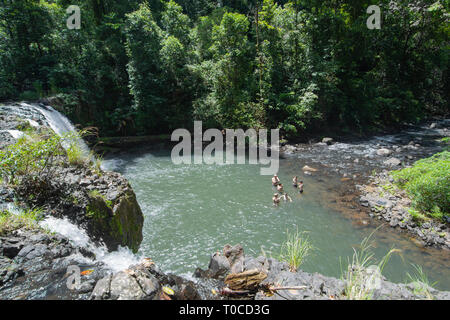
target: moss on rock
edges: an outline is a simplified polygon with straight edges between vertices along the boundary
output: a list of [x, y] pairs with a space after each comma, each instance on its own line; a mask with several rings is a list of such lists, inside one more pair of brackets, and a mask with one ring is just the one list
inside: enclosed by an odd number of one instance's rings
[[114, 202], [106, 200], [105, 197], [99, 194], [91, 195], [90, 202], [86, 209], [86, 216], [90, 219], [88, 227], [93, 235], [98, 238], [103, 240], [110, 250], [115, 250], [119, 245], [129, 247], [133, 252], [137, 252], [142, 239], [143, 214], [137, 202], [134, 192], [130, 188], [127, 191], [117, 198]]

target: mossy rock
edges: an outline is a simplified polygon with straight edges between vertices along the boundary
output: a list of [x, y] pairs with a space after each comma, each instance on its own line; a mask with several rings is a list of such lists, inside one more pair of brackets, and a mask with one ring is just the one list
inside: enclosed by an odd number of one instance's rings
[[107, 201], [103, 196], [99, 195], [92, 196], [86, 210], [86, 216], [89, 220], [88, 225], [88, 231], [96, 240], [103, 241], [109, 250], [117, 250], [118, 246], [129, 247], [133, 252], [137, 252], [142, 241], [142, 230], [144, 218], [140, 207], [137, 202], [136, 197], [133, 191], [129, 190], [113, 202]]

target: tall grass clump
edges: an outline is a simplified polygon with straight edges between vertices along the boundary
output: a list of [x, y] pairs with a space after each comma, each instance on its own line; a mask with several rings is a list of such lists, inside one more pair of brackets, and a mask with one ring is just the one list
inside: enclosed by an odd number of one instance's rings
[[436, 154], [429, 158], [417, 161], [412, 167], [392, 172], [395, 183], [401, 188], [405, 190], [412, 201], [412, 205], [415, 210], [429, 218], [442, 220], [450, 214], [450, 151], [446, 151]]
[[345, 297], [350, 300], [368, 300], [372, 299], [374, 291], [377, 287], [377, 282], [381, 281], [381, 276], [385, 266], [393, 254], [400, 251], [393, 248], [383, 257], [379, 261], [375, 258], [375, 254], [372, 250], [374, 247], [374, 242], [372, 237], [376, 230], [367, 237], [363, 239], [358, 250], [354, 248], [353, 249], [352, 261], [348, 257], [348, 263], [345, 273], [344, 271], [342, 277], [346, 284], [344, 294]]
[[421, 266], [413, 264], [414, 272], [412, 273], [407, 273], [407, 277], [409, 281], [414, 287], [413, 292], [416, 295], [424, 296], [427, 300], [433, 300], [434, 298], [430, 291], [438, 282], [431, 283]]
[[4, 235], [10, 232], [18, 229], [25, 228], [30, 230], [38, 227], [37, 223], [41, 215], [41, 209], [35, 209], [33, 210], [26, 210], [21, 212], [17, 214], [14, 214], [7, 210], [0, 211], [0, 235]]
[[286, 242], [282, 244], [279, 259], [281, 261], [288, 262], [291, 272], [296, 272], [299, 267], [303, 264], [305, 260], [313, 249], [313, 247], [309, 239], [304, 232], [300, 233], [297, 228], [296, 233], [291, 233], [287, 229], [287, 238]]
[[85, 163], [87, 159], [86, 158], [81, 148], [75, 143], [71, 143], [70, 146], [66, 150], [68, 162], [72, 165], [81, 165]]

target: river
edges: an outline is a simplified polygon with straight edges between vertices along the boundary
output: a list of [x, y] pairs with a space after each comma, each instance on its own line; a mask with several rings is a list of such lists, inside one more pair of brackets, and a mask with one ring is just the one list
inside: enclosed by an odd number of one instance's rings
[[[311, 175], [304, 175], [301, 169], [304, 165], [313, 163], [311, 159], [320, 146], [313, 150], [308, 147], [299, 156], [294, 154], [281, 160], [279, 176], [287, 191], [293, 199], [293, 203], [283, 203], [276, 209], [271, 201], [274, 191], [269, 177], [260, 175], [260, 167], [256, 165], [173, 165], [170, 156], [170, 150], [166, 147], [139, 148], [108, 158], [104, 161], [104, 167], [125, 174], [134, 189], [145, 216], [144, 237], [139, 254], [151, 258], [165, 271], [189, 276], [198, 267], [206, 268], [211, 254], [222, 248], [226, 244], [241, 244], [247, 254], [255, 256], [263, 254], [276, 257], [285, 238], [287, 230], [305, 232], [314, 246], [313, 251], [301, 268], [308, 272], [317, 272], [329, 276], [340, 277], [342, 269], [362, 240], [378, 228], [373, 237], [376, 257], [381, 258], [392, 248], [400, 249], [401, 253], [393, 255], [382, 274], [392, 282], [407, 282], [407, 272], [414, 272], [412, 264], [421, 265], [432, 283], [437, 281], [436, 288], [450, 290], [450, 255], [448, 251], [423, 247], [408, 236], [372, 220], [354, 200], [353, 188], [355, 182], [351, 180], [343, 182], [341, 172], [334, 168], [345, 168], [339, 148], [348, 150], [337, 144], [321, 155], [326, 158], [319, 170]], [[368, 162], [372, 159], [371, 154], [383, 139], [377, 138], [366, 145], [368, 157], [363, 157], [358, 148], [351, 149]], [[305, 192], [301, 196], [291, 185], [291, 178], [296, 174], [305, 182]], [[359, 173], [351, 172], [354, 178], [366, 176], [374, 166], [375, 160], [370, 165], [360, 165]], [[347, 160], [352, 163], [355, 158], [344, 153]], [[435, 152], [431, 145], [425, 152]], [[334, 159], [336, 166], [330, 166]], [[359, 142], [356, 146], [365, 145]]]

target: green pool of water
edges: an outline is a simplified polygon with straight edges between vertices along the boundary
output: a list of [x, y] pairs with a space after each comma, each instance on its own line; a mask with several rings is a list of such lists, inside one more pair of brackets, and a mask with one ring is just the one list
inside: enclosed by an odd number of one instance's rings
[[[140, 250], [141, 254], [154, 260], [163, 270], [180, 274], [191, 274], [198, 267], [207, 268], [211, 253], [222, 249], [225, 244], [242, 244], [246, 253], [256, 256], [264, 252], [275, 257], [279, 254], [280, 246], [286, 238], [286, 231], [303, 231], [307, 233], [315, 249], [301, 268], [308, 272], [316, 272], [335, 277], [341, 277], [341, 268], [364, 238], [374, 231], [375, 226], [357, 227], [338, 210], [332, 208], [331, 204], [335, 196], [332, 191], [342, 187], [340, 179], [326, 178], [318, 179], [318, 175], [303, 176], [300, 168], [304, 165], [293, 159], [281, 161], [279, 175], [287, 191], [293, 199], [293, 203], [283, 203], [276, 209], [272, 204], [273, 190], [270, 177], [260, 175], [259, 165], [173, 165], [168, 150], [133, 152], [106, 161], [106, 167], [122, 173], [129, 179], [145, 215], [144, 238]], [[432, 281], [438, 281], [437, 288], [450, 290], [449, 253], [440, 251], [420, 248], [404, 235], [400, 235], [390, 228], [381, 228], [374, 236], [376, 257], [381, 258], [393, 247], [402, 250], [401, 254], [392, 257], [383, 273], [392, 282], [406, 282], [406, 272], [412, 272], [412, 263], [421, 265]], [[305, 192], [300, 196], [291, 185], [292, 175], [299, 175], [305, 183]]]

